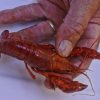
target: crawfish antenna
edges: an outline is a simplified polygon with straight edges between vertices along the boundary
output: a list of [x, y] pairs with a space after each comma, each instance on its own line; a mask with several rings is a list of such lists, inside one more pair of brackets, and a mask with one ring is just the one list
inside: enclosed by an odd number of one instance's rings
[[[82, 72], [81, 73], [85, 76], [86, 76], [90, 83], [93, 93], [92, 95], [89, 96], [94, 96], [95, 94], [95, 93], [91, 80], [88, 75]], [[89, 52], [87, 52], [84, 58], [83, 59], [83, 60], [80, 65], [80, 68], [87, 57]], [[97, 40], [97, 38], [92, 45], [91, 44], [90, 48], [94, 46], [94, 45]], [[84, 95], [89, 95], [87, 94], [81, 94]]]
[[81, 73], [85, 76], [86, 76], [90, 83], [93, 93], [94, 94], [90, 94], [90, 96], [94, 96], [95, 95], [95, 91], [92, 84], [91, 80], [87, 74], [83, 73]]

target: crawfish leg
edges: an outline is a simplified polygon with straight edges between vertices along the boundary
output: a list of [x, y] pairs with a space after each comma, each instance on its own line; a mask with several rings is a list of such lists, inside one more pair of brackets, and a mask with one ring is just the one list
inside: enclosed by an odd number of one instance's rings
[[33, 74], [30, 68], [27, 64], [26, 62], [25, 64], [26, 68], [32, 78], [32, 79], [36, 79], [35, 75]]

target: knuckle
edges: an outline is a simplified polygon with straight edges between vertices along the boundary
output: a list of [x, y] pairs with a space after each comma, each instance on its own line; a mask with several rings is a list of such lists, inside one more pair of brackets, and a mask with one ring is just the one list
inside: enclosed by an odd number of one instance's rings
[[74, 40], [79, 40], [82, 35], [84, 31], [84, 30], [83, 26], [79, 23], [74, 22], [73, 24], [68, 24], [68, 29], [70, 34], [69, 34], [72, 38], [73, 39], [74, 37]]

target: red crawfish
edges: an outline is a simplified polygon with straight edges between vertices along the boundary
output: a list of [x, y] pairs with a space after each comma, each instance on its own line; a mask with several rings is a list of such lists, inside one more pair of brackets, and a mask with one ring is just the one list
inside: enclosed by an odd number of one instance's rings
[[[35, 77], [33, 73], [31, 72], [33, 71], [42, 75], [46, 77], [45, 83], [46, 87], [51, 88], [53, 89], [58, 88], [67, 93], [77, 92], [82, 90], [86, 88], [88, 86], [84, 84], [77, 81], [74, 81], [72, 78], [68, 77], [67, 78], [67, 74], [69, 76], [73, 74], [81, 73], [81, 69], [72, 64], [71, 63], [68, 59], [60, 56], [57, 52], [54, 46], [50, 44], [44, 45], [46, 44], [36, 44], [32, 42], [26, 40], [18, 39], [18, 37], [13, 37], [8, 31], [4, 31], [1, 35], [0, 40], [0, 52], [24, 61], [26, 65], [26, 67], [29, 72], [33, 78], [34, 79]], [[92, 49], [86, 48], [85, 48], [78, 47], [74, 49], [71, 55], [72, 56], [78, 56], [78, 50], [79, 52], [80, 50], [79, 55], [80, 55], [84, 56], [86, 52], [87, 53], [88, 51], [88, 56], [86, 57], [97, 58], [98, 58], [99, 53]], [[94, 55], [90, 55], [92, 54], [93, 51], [94, 53]], [[84, 55], [83, 54], [84, 51]]]

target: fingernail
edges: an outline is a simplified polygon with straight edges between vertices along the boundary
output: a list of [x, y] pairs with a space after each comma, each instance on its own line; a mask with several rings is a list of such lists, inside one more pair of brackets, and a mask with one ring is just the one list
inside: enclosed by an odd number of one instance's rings
[[59, 49], [58, 47], [58, 51], [60, 55], [65, 57], [69, 56], [69, 55], [72, 50], [72, 43], [71, 42], [67, 40], [63, 40], [60, 44]]

